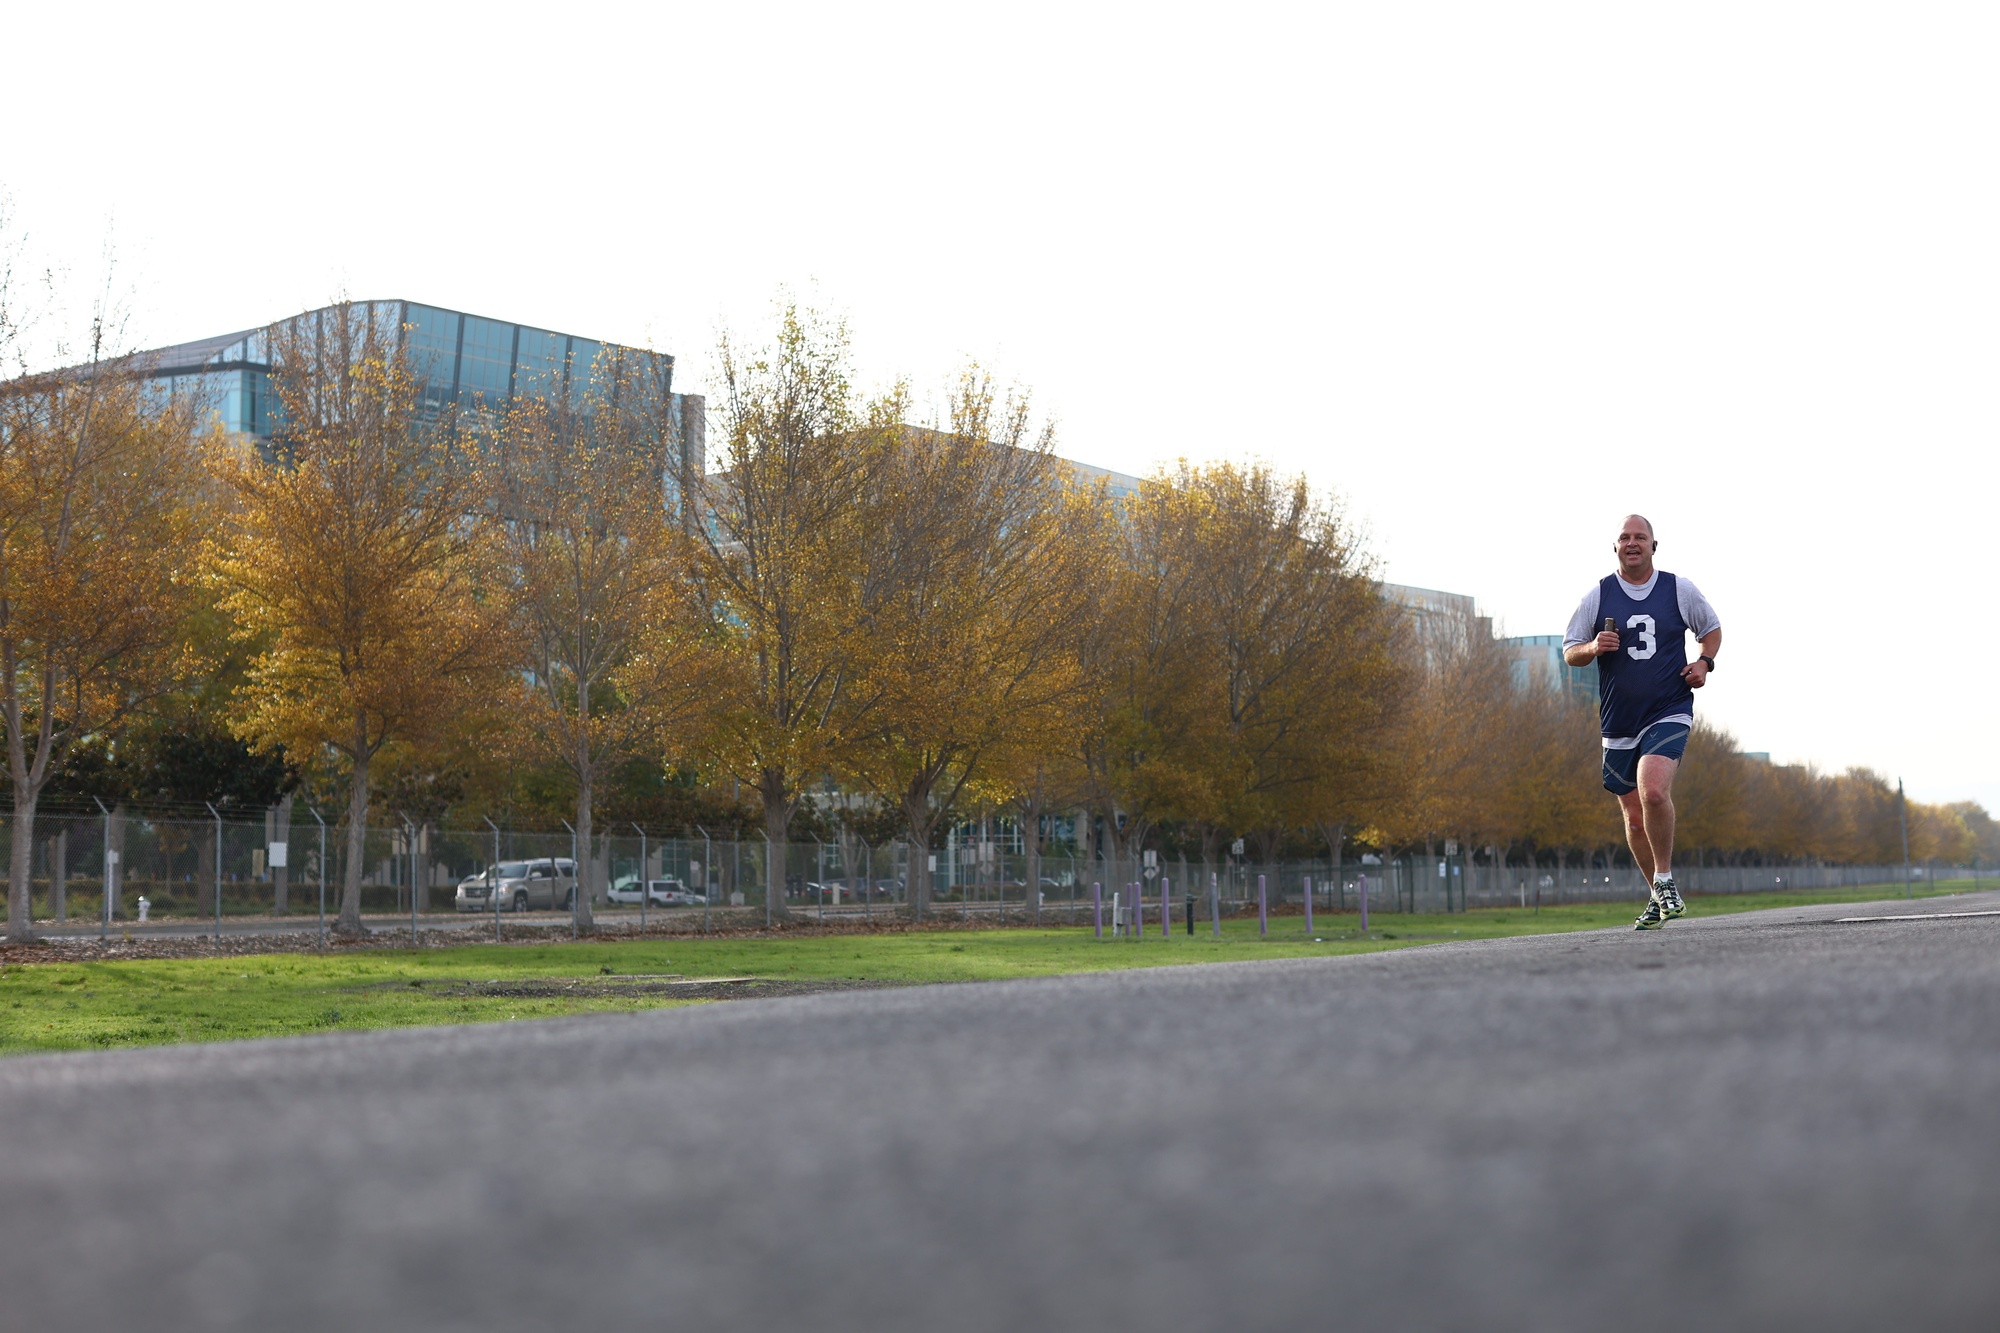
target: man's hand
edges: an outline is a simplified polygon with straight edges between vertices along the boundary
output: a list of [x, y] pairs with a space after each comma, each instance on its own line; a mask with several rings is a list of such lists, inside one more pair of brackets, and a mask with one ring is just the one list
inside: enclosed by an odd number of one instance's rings
[[1704, 686], [1709, 673], [1709, 668], [1706, 662], [1697, 659], [1686, 666], [1681, 674], [1691, 689], [1698, 689]]
[[1617, 652], [1620, 646], [1620, 637], [1615, 631], [1603, 631], [1597, 636], [1595, 642], [1596, 653], [1600, 656]]

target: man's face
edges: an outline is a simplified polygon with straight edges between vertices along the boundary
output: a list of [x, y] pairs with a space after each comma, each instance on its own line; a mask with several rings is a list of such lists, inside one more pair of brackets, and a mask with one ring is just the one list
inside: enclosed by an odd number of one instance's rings
[[1621, 568], [1630, 571], [1642, 570], [1650, 562], [1656, 542], [1645, 520], [1635, 516], [1627, 519], [1616, 541], [1616, 548]]

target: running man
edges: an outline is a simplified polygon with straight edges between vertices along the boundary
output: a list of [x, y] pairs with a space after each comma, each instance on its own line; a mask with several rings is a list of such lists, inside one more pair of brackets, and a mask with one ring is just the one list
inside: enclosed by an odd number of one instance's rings
[[[1686, 912], [1671, 871], [1675, 818], [1671, 786], [1693, 722], [1693, 690], [1703, 687], [1714, 668], [1722, 634], [1715, 610], [1689, 580], [1653, 567], [1658, 544], [1650, 521], [1636, 514], [1626, 517], [1614, 547], [1619, 567], [1584, 596], [1564, 636], [1564, 658], [1572, 667], [1598, 663], [1604, 787], [1618, 797], [1633, 858], [1652, 883], [1648, 905], [1635, 924], [1638, 930], [1656, 928]], [[1691, 663], [1686, 656], [1686, 634], [1698, 637], [1702, 653]]]

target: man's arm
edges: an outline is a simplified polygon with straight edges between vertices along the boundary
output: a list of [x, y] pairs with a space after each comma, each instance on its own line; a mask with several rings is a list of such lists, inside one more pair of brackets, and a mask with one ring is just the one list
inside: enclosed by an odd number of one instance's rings
[[1602, 631], [1594, 639], [1566, 646], [1564, 652], [1564, 661], [1574, 668], [1588, 665], [1601, 655], [1616, 652], [1620, 645], [1619, 635], [1614, 631]]
[[[1573, 667], [1588, 665], [1601, 653], [1616, 651], [1618, 645], [1616, 635], [1596, 633], [1599, 607], [1599, 589], [1593, 586], [1585, 595], [1574, 612], [1564, 637], [1563, 656], [1566, 663]], [[1605, 647], [1605, 639], [1611, 640]]]
[[[1682, 673], [1689, 686], [1696, 689], [1703, 687], [1710, 672], [1709, 663], [1698, 659], [1687, 666]], [[1722, 636], [1722, 630], [1718, 627], [1699, 638], [1703, 654], [1713, 662], [1718, 653]]]

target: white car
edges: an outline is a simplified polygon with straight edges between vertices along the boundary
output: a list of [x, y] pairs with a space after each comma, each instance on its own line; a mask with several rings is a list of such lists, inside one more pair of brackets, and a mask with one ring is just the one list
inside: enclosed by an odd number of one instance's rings
[[533, 860], [499, 862], [482, 874], [461, 882], [454, 897], [459, 912], [524, 911], [539, 909], [572, 909], [576, 887], [575, 862], [569, 858], [540, 858]]
[[[699, 905], [701, 898], [689, 892], [681, 881], [669, 878], [649, 880], [646, 885], [646, 900], [649, 905], [662, 906]], [[637, 905], [640, 901], [640, 887], [637, 878], [628, 876], [621, 879], [607, 889], [607, 896], [612, 902]]]

